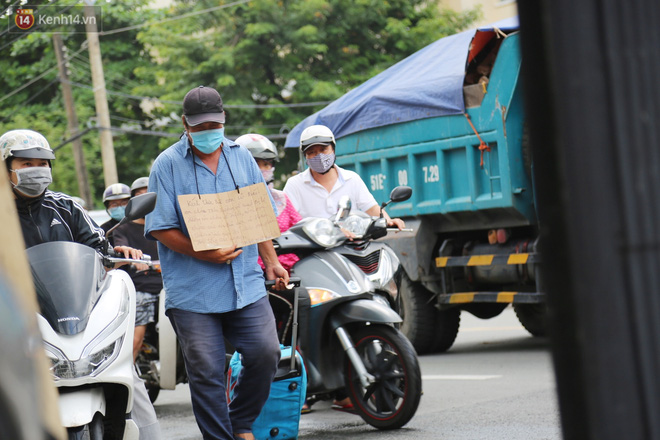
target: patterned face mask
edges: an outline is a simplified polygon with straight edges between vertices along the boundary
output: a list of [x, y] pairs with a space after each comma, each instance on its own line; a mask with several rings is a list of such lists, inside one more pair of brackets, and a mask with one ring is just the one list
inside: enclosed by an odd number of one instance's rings
[[262, 175], [267, 185], [271, 186], [273, 184], [274, 180], [274, 175], [275, 167], [272, 167], [266, 170], [261, 170]]
[[331, 169], [334, 164], [335, 160], [335, 156], [334, 152], [329, 154], [320, 153], [317, 155], [310, 158], [306, 159], [306, 161], [310, 169], [320, 174], [325, 174]]
[[17, 179], [17, 183], [13, 185], [14, 189], [29, 197], [36, 197], [42, 194], [52, 182], [51, 167], [35, 166], [37, 167], [31, 167], [12, 170], [16, 175]]

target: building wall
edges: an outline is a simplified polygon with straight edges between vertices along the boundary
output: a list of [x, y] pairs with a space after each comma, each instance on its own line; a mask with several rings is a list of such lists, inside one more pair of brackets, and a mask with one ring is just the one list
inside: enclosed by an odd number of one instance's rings
[[474, 8], [481, 5], [482, 16], [483, 18], [474, 23], [475, 27], [485, 25], [507, 18], [517, 15], [517, 4], [515, 0], [440, 0], [440, 8], [449, 8], [458, 11], [462, 11]]

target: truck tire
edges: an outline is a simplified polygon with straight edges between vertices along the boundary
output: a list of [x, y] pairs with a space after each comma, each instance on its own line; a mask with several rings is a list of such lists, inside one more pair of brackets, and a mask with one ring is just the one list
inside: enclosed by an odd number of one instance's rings
[[400, 330], [408, 339], [414, 347], [418, 354], [430, 353], [436, 338], [436, 309], [431, 301], [432, 293], [423, 287], [421, 284], [411, 281], [409, 277], [404, 272], [399, 288], [399, 314], [403, 320], [400, 326]]
[[431, 353], [444, 353], [452, 346], [457, 336], [460, 324], [460, 317], [461, 309], [457, 307], [440, 311], [436, 310], [435, 331], [435, 337], [430, 350]]
[[531, 334], [536, 337], [540, 337], [547, 336], [547, 309], [545, 304], [514, 304], [513, 307], [518, 319], [525, 329]]

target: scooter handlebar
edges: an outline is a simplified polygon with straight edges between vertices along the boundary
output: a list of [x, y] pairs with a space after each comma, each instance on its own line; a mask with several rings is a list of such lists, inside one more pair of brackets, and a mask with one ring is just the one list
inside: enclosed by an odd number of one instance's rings
[[[300, 285], [301, 281], [299, 277], [290, 277], [289, 280], [289, 284], [287, 285], [287, 289], [291, 289], [295, 287], [300, 287]], [[265, 282], [265, 286], [267, 289], [270, 288], [274, 286], [277, 280], [266, 280]]]
[[150, 259], [149, 260], [143, 259], [136, 259], [122, 258], [112, 257], [109, 256], [104, 259], [110, 263], [119, 263], [123, 262], [126, 263], [145, 264], [150, 266], [154, 266]]

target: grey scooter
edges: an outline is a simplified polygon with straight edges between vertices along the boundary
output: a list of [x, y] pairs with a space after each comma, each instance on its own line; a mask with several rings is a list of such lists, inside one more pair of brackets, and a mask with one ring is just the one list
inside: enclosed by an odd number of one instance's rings
[[[351, 399], [356, 413], [369, 424], [379, 429], [396, 429], [406, 424], [416, 412], [422, 392], [420, 370], [415, 350], [406, 337], [394, 327], [402, 320], [376, 292], [374, 284], [359, 267], [340, 254], [337, 247], [349, 240], [340, 225], [349, 218], [350, 200], [342, 199], [336, 219], [310, 218], [300, 221], [274, 241], [278, 253], [296, 253], [302, 258], [294, 265], [291, 275], [301, 279], [300, 295], [309, 297], [311, 305], [300, 307], [300, 342], [308, 377], [307, 395], [318, 399], [329, 398], [334, 392], [344, 389]], [[384, 219], [370, 218], [364, 222], [364, 232], [359, 239], [367, 241], [386, 232]]]

